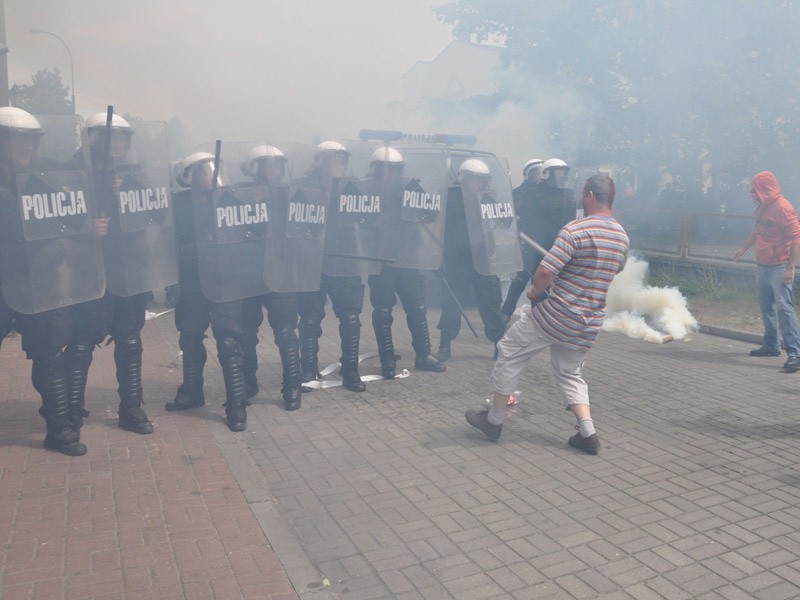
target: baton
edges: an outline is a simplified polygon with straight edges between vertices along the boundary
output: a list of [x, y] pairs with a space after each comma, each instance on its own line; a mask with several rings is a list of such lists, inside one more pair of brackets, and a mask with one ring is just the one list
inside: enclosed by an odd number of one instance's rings
[[479, 337], [475, 329], [449, 284], [443, 274], [440, 279], [444, 284], [450, 295], [454, 301], [458, 308], [461, 314], [475, 338]]
[[[108, 104], [105, 128], [105, 134], [103, 154], [103, 178], [111, 169], [111, 136], [113, 116], [113, 106]], [[98, 202], [98, 216], [103, 219], [106, 215], [105, 206], [100, 206], [100, 202]], [[114, 174], [111, 178], [112, 197], [113, 195], [113, 182], [116, 175]]]
[[349, 259], [356, 260], [360, 260], [385, 263], [386, 264], [390, 264], [394, 262], [394, 259], [379, 258], [366, 256], [341, 253], [329, 252], [325, 252], [324, 256]]
[[520, 231], [519, 234], [520, 239], [544, 256], [548, 254], [547, 250], [530, 237], [524, 233]]
[[221, 140], [216, 140], [215, 149], [213, 168], [211, 194], [212, 192], [212, 197], [216, 189], [219, 170], [221, 147]]

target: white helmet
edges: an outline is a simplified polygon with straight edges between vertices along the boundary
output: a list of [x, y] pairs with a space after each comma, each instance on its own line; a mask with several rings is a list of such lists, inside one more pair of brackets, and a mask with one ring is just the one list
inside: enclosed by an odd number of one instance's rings
[[243, 174], [250, 177], [255, 177], [258, 172], [259, 161], [266, 159], [286, 160], [286, 157], [280, 149], [274, 146], [263, 144], [251, 149], [246, 160], [241, 163], [240, 167]]
[[459, 168], [458, 172], [460, 181], [466, 173], [480, 177], [485, 177], [487, 178], [491, 176], [491, 172], [486, 163], [478, 159], [472, 158], [463, 162]]
[[194, 167], [199, 164], [210, 161], [213, 162], [216, 156], [207, 152], [196, 152], [186, 157], [178, 166], [178, 171], [176, 176], [176, 180], [179, 185], [187, 188], [192, 186], [192, 172]]
[[534, 158], [526, 162], [523, 168], [523, 178], [527, 178], [529, 170], [532, 168], [543, 164], [544, 161], [542, 159]]
[[[90, 130], [101, 127], [105, 127], [107, 123], [107, 113], [100, 112], [93, 115], [88, 118], [85, 123], [85, 129]], [[113, 130], [124, 131], [132, 134], [133, 130], [127, 120], [114, 113], [112, 116], [111, 127]]]
[[0, 107], [0, 128], [6, 129], [11, 131], [41, 135], [44, 133], [40, 123], [33, 115], [22, 109], [15, 107], [7, 107]]
[[388, 146], [384, 146], [377, 149], [371, 154], [371, 163], [379, 162], [386, 163], [389, 165], [404, 165], [404, 158], [401, 153], [397, 150]]
[[563, 168], [568, 169], [570, 168], [565, 161], [557, 158], [551, 158], [546, 160], [542, 164], [544, 173], [546, 173], [548, 169], [555, 168]]
[[313, 165], [314, 167], [318, 167], [322, 165], [325, 158], [326, 157], [334, 155], [341, 155], [347, 157], [349, 160], [350, 153], [346, 147], [340, 143], [335, 141], [325, 141], [317, 145], [317, 151], [314, 156]]

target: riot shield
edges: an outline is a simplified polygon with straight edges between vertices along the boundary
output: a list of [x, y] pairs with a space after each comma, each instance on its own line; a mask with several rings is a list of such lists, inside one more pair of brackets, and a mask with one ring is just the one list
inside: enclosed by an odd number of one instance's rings
[[0, 169], [0, 277], [3, 283], [3, 294], [8, 305], [18, 313], [31, 314], [72, 305], [102, 297], [105, 290], [105, 278], [99, 241], [94, 231], [95, 207], [89, 173], [84, 167], [90, 162], [75, 154], [77, 149], [87, 148], [81, 141], [81, 122], [76, 115], [35, 117], [41, 127], [39, 133], [11, 131], [0, 143], [7, 144], [8, 151], [1, 152], [7, 168]]
[[358, 180], [347, 177], [333, 180], [333, 193], [330, 200], [323, 266], [323, 272], [330, 276], [366, 276], [380, 273], [384, 261], [381, 256], [381, 233], [383, 228], [382, 209], [384, 189], [380, 181], [370, 178]]
[[402, 184], [396, 190], [390, 182], [385, 193], [384, 208], [381, 257], [392, 259], [393, 267], [431, 270], [437, 269], [441, 266], [444, 225], [444, 214], [447, 185], [446, 153], [435, 147], [424, 148], [399, 147], [405, 161]]
[[488, 166], [492, 176], [479, 185], [471, 186], [461, 184], [461, 189], [474, 268], [482, 275], [493, 275], [522, 271], [522, 261], [513, 203], [511, 187], [507, 172], [493, 155], [482, 155], [477, 157]]
[[273, 223], [278, 234], [269, 236], [264, 263], [264, 280], [271, 290], [279, 292], [303, 292], [319, 290], [321, 278], [328, 204], [328, 199], [323, 189], [301, 180], [289, 186], [280, 186], [273, 189], [274, 202]]
[[[107, 142], [101, 138], [96, 144], [102, 144], [100, 152], [93, 150], [93, 166], [95, 174], [95, 188], [101, 213], [109, 219], [108, 232], [102, 239], [108, 290], [118, 296], [130, 296], [166, 287], [177, 282], [177, 262], [172, 213], [170, 173], [164, 122], [130, 122], [131, 132], [112, 130], [112, 142]], [[128, 136], [127, 140], [115, 140], [116, 135]]]
[[212, 190], [197, 186], [192, 189], [192, 199], [201, 287], [204, 295], [213, 302], [223, 302], [261, 295], [268, 291], [263, 279], [266, 241], [268, 236], [271, 215], [269, 189], [265, 186], [234, 186], [226, 185]]

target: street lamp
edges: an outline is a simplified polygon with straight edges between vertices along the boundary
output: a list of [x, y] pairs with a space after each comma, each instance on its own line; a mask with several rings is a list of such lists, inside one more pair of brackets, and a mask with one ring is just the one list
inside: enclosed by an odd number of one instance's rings
[[45, 34], [56, 38], [64, 47], [67, 51], [70, 63], [71, 87], [71, 101], [72, 113], [76, 114], [75, 92], [74, 79], [74, 69], [73, 58], [69, 47], [63, 39], [55, 33], [48, 31], [37, 29], [30, 29], [30, 33], [35, 34]]

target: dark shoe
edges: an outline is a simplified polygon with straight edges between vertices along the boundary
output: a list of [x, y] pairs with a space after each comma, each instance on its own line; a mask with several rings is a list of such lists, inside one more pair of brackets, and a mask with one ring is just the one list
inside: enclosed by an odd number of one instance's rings
[[286, 411], [294, 411], [301, 408], [301, 404], [302, 388], [290, 388], [283, 390], [284, 407]]
[[381, 374], [384, 379], [391, 379], [395, 378], [396, 374], [396, 363], [391, 364], [381, 365]]
[[232, 432], [240, 432], [245, 430], [247, 426], [247, 419], [246, 408], [245, 404], [240, 406], [232, 407], [226, 407], [226, 424]]
[[796, 372], [800, 367], [800, 356], [794, 355], [789, 356], [783, 367], [786, 372]]
[[593, 455], [597, 454], [600, 448], [600, 444], [598, 436], [594, 434], [586, 438], [582, 437], [580, 433], [576, 433], [575, 435], [569, 438], [568, 442], [571, 447], [581, 450]]
[[204, 406], [204, 395], [202, 391], [198, 393], [191, 393], [186, 391], [179, 387], [175, 398], [172, 402], [167, 402], [164, 408], [168, 411], [180, 411]]
[[415, 370], [434, 372], [445, 372], [447, 367], [443, 364], [432, 355], [429, 355], [424, 357], [417, 357], [415, 360]]
[[342, 383], [344, 387], [354, 392], [362, 392], [366, 390], [366, 385], [361, 379], [357, 371], [355, 372], [342, 373]]
[[130, 407], [126, 408], [120, 407], [119, 414], [119, 427], [123, 429], [144, 435], [153, 433], [153, 426], [142, 407], [136, 407]]
[[471, 409], [465, 412], [465, 418], [470, 425], [480, 430], [491, 440], [495, 441], [499, 439], [502, 429], [502, 425], [493, 425], [488, 420], [488, 409], [481, 410]]
[[67, 428], [57, 433], [48, 432], [44, 440], [44, 448], [57, 451], [69, 456], [80, 456], [86, 454], [88, 448], [79, 441], [79, 434], [73, 429]]
[[755, 357], [775, 357], [781, 355], [781, 351], [769, 349], [763, 346], [750, 351], [749, 355]]
[[434, 356], [439, 363], [444, 363], [451, 357], [451, 353], [450, 342], [440, 344], [439, 350]]

